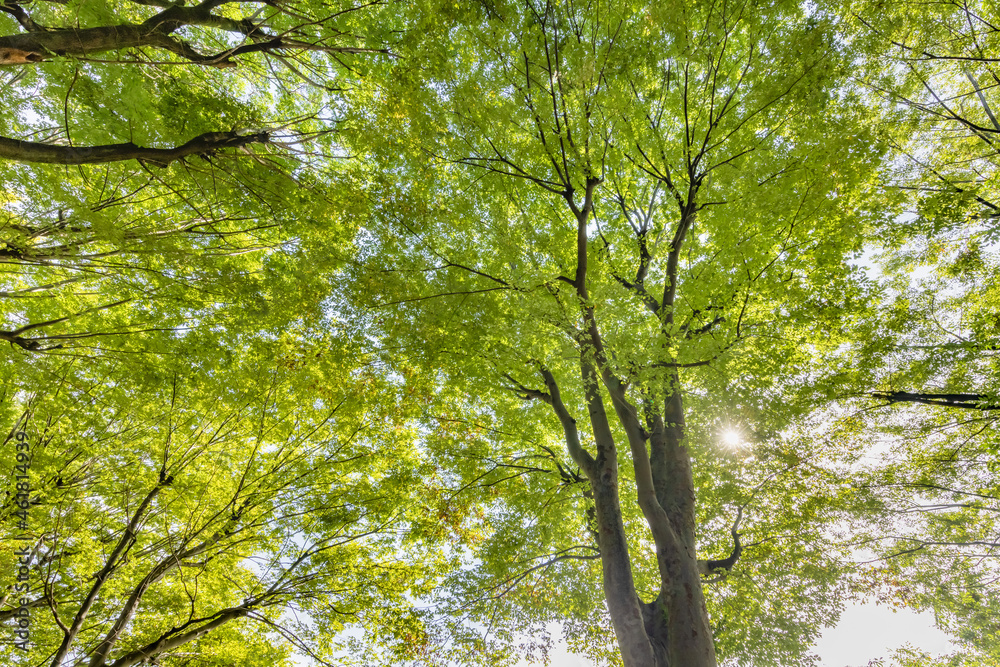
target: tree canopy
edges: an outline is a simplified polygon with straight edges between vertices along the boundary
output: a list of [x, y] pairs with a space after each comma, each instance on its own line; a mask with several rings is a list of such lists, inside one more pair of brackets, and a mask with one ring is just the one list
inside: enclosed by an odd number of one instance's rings
[[[4, 419], [0, 619], [11, 631], [0, 646], [5, 661], [20, 665], [508, 664], [546, 658], [556, 623], [573, 649], [603, 664], [650, 667], [813, 664], [812, 643], [849, 600], [874, 594], [883, 602], [931, 610], [959, 644], [940, 664], [985, 665], [996, 659], [997, 446], [996, 162], [999, 16], [984, 3], [742, 2], [611, 3], [603, 0], [335, 1], [5, 0], [0, 3], [0, 84], [7, 113], [0, 119], [0, 412]], [[931, 664], [932, 657], [902, 651], [897, 664]]]

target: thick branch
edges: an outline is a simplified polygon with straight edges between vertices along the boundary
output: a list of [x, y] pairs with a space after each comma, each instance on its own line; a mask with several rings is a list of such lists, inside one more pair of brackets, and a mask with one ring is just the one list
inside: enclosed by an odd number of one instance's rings
[[221, 3], [209, 1], [193, 6], [172, 5], [141, 24], [130, 23], [81, 29], [67, 28], [40, 30], [21, 9], [5, 5], [4, 11], [13, 14], [28, 32], [0, 37], [0, 65], [19, 65], [41, 62], [55, 56], [67, 56], [86, 57], [110, 51], [132, 48], [147, 47], [164, 49], [192, 61], [219, 67], [231, 67], [235, 65], [226, 58], [204, 57], [183, 41], [172, 38], [172, 33], [187, 25], [202, 25], [240, 33], [256, 39], [259, 29], [252, 21], [230, 19], [213, 15], [212, 10]]
[[988, 404], [991, 397], [981, 394], [947, 393], [914, 393], [898, 391], [894, 392], [873, 392], [869, 394], [874, 398], [887, 400], [891, 404], [899, 402], [908, 402], [975, 410], [999, 410], [1000, 406]]
[[552, 373], [547, 368], [542, 368], [541, 373], [546, 385], [551, 404], [563, 427], [568, 450], [575, 463], [580, 467], [592, 482], [597, 474], [595, 459], [581, 445], [575, 419], [569, 413], [562, 400], [559, 388]]
[[70, 320], [92, 312], [109, 309], [130, 302], [132, 299], [125, 299], [120, 301], [91, 308], [59, 318], [42, 322], [28, 324], [11, 331], [0, 330], [0, 340], [8, 341], [12, 345], [16, 345], [27, 351], [40, 352], [62, 348], [62, 343], [50, 344], [55, 341], [70, 340], [98, 335], [89, 333], [79, 334], [73, 334], [49, 335], [30, 338], [23, 336], [25, 332], [50, 326]]
[[217, 543], [230, 532], [224, 531], [219, 531], [206, 540], [192, 547], [170, 555], [158, 563], [139, 583], [133, 590], [115, 622], [93, 654], [88, 667], [102, 667], [106, 664], [109, 654], [124, 630], [134, 615], [139, 603], [149, 587], [156, 583], [173, 570], [180, 567], [186, 560], [202, 554]]
[[671, 243], [671, 248], [667, 258], [666, 277], [663, 296], [661, 300], [663, 311], [663, 319], [666, 324], [673, 322], [673, 309], [676, 297], [679, 263], [683, 244], [686, 238], [687, 233], [694, 222], [696, 211], [693, 202], [694, 196], [697, 186], [692, 183], [689, 201], [682, 211], [681, 217]]
[[[10, 609], [0, 611], [0, 623], [5, 623], [11, 619], [16, 618], [20, 612], [21, 606], [16, 606]], [[31, 609], [44, 606], [47, 604], [46, 598], [42, 597], [33, 600], [29, 600], [25, 608]]]
[[8, 14], [14, 17], [21, 26], [27, 31], [39, 31], [41, 29], [24, 9], [15, 2], [8, 3], [0, 1], [0, 11]]
[[[592, 313], [589, 313], [591, 335], [596, 343], [596, 357], [601, 369], [601, 379], [611, 398], [617, 417], [625, 432], [629, 444], [636, 484], [637, 500], [644, 517], [650, 527], [657, 549], [680, 549], [680, 543], [657, 496], [650, 458], [646, 445], [648, 435], [644, 431], [636, 408], [627, 398], [625, 385], [612, 373], [604, 353], [597, 325]], [[603, 415], [603, 404], [600, 413]]]
[[239, 134], [235, 132], [209, 132], [198, 136], [178, 147], [166, 149], [141, 147], [131, 143], [103, 145], [84, 147], [64, 146], [0, 137], [0, 158], [19, 162], [75, 165], [107, 163], [131, 160], [137, 160], [160, 166], [166, 166], [175, 161], [192, 156], [207, 156], [226, 148], [241, 148], [254, 143], [267, 143], [270, 137], [266, 131], [249, 134]]
[[1000, 122], [995, 115], [986, 98], [976, 78], [968, 71], [966, 71], [966, 76], [974, 87], [978, 97], [984, 110], [993, 124], [993, 128], [998, 132], [1000, 132]]
[[[111, 663], [111, 667], [130, 667], [162, 653], [179, 647], [187, 643], [198, 639], [213, 630], [231, 621], [245, 616], [253, 610], [253, 600], [241, 606], [225, 609], [212, 616], [210, 621], [194, 629], [183, 632], [182, 629], [195, 621], [190, 622], [181, 628], [173, 628], [156, 640], [123, 656]], [[200, 621], [208, 619], [197, 619]]]

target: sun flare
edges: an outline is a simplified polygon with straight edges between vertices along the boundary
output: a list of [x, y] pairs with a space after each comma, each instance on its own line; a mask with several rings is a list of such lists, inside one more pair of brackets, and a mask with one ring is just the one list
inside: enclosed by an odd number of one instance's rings
[[727, 447], [734, 448], [738, 448], [743, 444], [743, 440], [739, 431], [732, 429], [727, 429], [722, 432], [721, 437], [722, 441]]

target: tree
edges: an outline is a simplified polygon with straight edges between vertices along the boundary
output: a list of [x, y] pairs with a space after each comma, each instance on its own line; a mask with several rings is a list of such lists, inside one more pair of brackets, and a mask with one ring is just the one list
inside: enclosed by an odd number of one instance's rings
[[[352, 233], [334, 223], [331, 189], [306, 166], [333, 152], [334, 119], [322, 110], [385, 53], [391, 24], [378, 2], [364, 5], [280, 2], [261, 7], [247, 2], [204, 2], [194, 6], [165, 2], [7, 2], [0, 4], [1, 51], [21, 64], [7, 69], [5, 90], [8, 112], [0, 128], [0, 179], [5, 205], [0, 227], [0, 261], [3, 271], [0, 339], [27, 353], [90, 354], [164, 347], [194, 320], [219, 331], [223, 322], [241, 316], [283, 325], [319, 308], [321, 277], [332, 265]], [[283, 289], [289, 257], [307, 248], [312, 248], [312, 269], [296, 272], [300, 290]], [[220, 49], [216, 55], [193, 58], [195, 50]]]
[[[409, 597], [424, 592], [419, 578], [433, 569], [439, 531], [420, 503], [423, 470], [393, 392], [344, 339], [314, 334], [321, 323], [330, 335], [330, 313], [323, 305], [328, 278], [353, 245], [355, 207], [334, 192], [353, 175], [331, 165], [336, 98], [384, 55], [391, 23], [378, 20], [381, 5], [207, 2], [191, 7], [143, 2], [3, 3], [1, 51], [7, 60], [0, 165], [4, 210], [1, 226], [0, 340], [5, 341], [0, 408], [13, 438], [23, 429], [32, 445], [30, 508], [32, 634], [29, 654], [7, 644], [5, 656], [17, 664], [83, 665], [187, 664], [191, 657], [253, 664], [285, 663], [293, 653], [329, 661], [343, 645], [336, 633], [350, 623], [389, 636], [408, 619]], [[4, 565], [2, 620], [16, 620], [20, 603], [13, 580], [17, 526], [15, 458], [4, 458]], [[392, 458], [378, 453], [393, 440]], [[380, 420], [375, 406], [394, 408]]]
[[855, 50], [886, 54], [863, 69], [865, 81], [884, 102], [887, 129], [891, 127], [894, 161], [884, 180], [907, 210], [873, 235], [873, 252], [888, 288], [886, 302], [859, 333], [850, 362], [865, 406], [854, 418], [853, 438], [875, 439], [882, 460], [857, 476], [858, 482], [880, 493], [882, 519], [865, 531], [885, 595], [903, 603], [933, 609], [940, 626], [954, 634], [960, 651], [950, 659], [956, 664], [991, 664], [1000, 654], [992, 618], [998, 603], [992, 590], [996, 575], [996, 501], [1000, 493], [994, 481], [998, 450], [993, 431], [997, 401], [997, 178], [997, 91], [998, 16], [992, 5], [974, 2], [933, 5], [902, 3], [880, 8], [858, 5], [850, 36]]
[[[381, 383], [379, 376], [358, 363], [347, 345], [299, 346], [290, 339], [285, 350], [275, 349], [276, 366], [256, 374], [245, 366], [214, 373], [172, 373], [149, 384], [66, 371], [60, 391], [41, 389], [31, 394], [5, 394], [4, 411], [22, 411], [5, 445], [19, 432], [27, 435], [31, 502], [19, 520], [15, 493], [7, 493], [2, 507], [4, 579], [0, 620], [16, 619], [23, 598], [33, 613], [28, 650], [4, 643], [6, 664], [90, 665], [187, 664], [191, 657], [241, 664], [287, 664], [293, 654], [328, 662], [335, 654], [339, 629], [383, 625], [383, 634], [408, 613], [409, 601], [434, 575], [433, 523], [416, 502], [426, 488], [419, 478], [424, 466], [405, 428], [406, 410], [379, 415], [363, 399]], [[28, 592], [17, 588], [17, 551], [30, 550], [32, 565]], [[4, 462], [4, 479], [13, 481], [13, 459]], [[389, 387], [378, 391], [387, 407]]]
[[[495, 2], [459, 14], [447, 9], [450, 57], [428, 52], [415, 60], [439, 66], [432, 76], [402, 76], [401, 86], [385, 97], [383, 117], [407, 123], [412, 142], [367, 144], [392, 156], [383, 169], [404, 182], [373, 189], [386, 226], [363, 254], [377, 266], [358, 266], [358, 277], [398, 296], [377, 304], [396, 313], [381, 329], [407, 356], [449, 369], [450, 381], [466, 387], [466, 414], [483, 399], [493, 398], [471, 422], [537, 445], [537, 465], [494, 442], [483, 456], [491, 485], [534, 465], [584, 488], [575, 518], [551, 560], [538, 559], [538, 568], [599, 558], [605, 603], [624, 665], [715, 665], [713, 631], [704, 600], [696, 493], [710, 482], [694, 472], [718, 458], [707, 439], [723, 417], [705, 410], [702, 396], [732, 395], [730, 419], [774, 437], [798, 408], [781, 404], [809, 370], [809, 345], [831, 345], [827, 326], [856, 304], [865, 288], [843, 260], [860, 249], [869, 201], [865, 187], [880, 144], [850, 90], [831, 91], [844, 67], [824, 14], [793, 3], [743, 3], [670, 9], [570, 3]], [[551, 507], [557, 496], [527, 502], [519, 498], [552, 484], [526, 482], [495, 516]], [[513, 419], [496, 392], [500, 388], [548, 411], [545, 421], [530, 407]], [[469, 557], [487, 561], [504, 550], [480, 548]], [[752, 496], [750, 489], [729, 490], [734, 506]], [[547, 432], [556, 427], [564, 453], [556, 455]], [[781, 650], [804, 651], [797, 633]], [[411, 159], [405, 172], [397, 165], [400, 153]], [[533, 514], [520, 524], [546, 520]]]
[[995, 391], [996, 311], [995, 270], [991, 249], [997, 232], [996, 143], [1000, 128], [995, 119], [996, 88], [1000, 83], [994, 56], [1000, 47], [994, 9], [977, 3], [928, 7], [903, 3], [888, 15], [864, 10], [858, 17], [854, 44], [859, 50], [879, 47], [891, 60], [892, 67], [871, 64], [865, 76], [874, 90], [896, 109], [886, 120], [894, 122], [893, 150], [898, 157], [894, 169], [887, 176], [887, 185], [903, 194], [909, 210], [872, 239], [883, 246], [882, 265], [899, 297], [889, 312], [885, 334], [876, 335], [880, 344], [890, 335], [905, 370], [901, 383], [890, 376], [878, 379], [878, 397], [911, 400], [922, 394], [968, 395], [966, 401], [988, 406]]

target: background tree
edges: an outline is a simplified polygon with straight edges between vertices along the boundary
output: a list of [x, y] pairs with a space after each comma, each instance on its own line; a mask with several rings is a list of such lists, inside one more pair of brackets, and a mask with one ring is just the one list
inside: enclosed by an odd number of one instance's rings
[[[440, 534], [408, 492], [420, 489], [421, 464], [405, 452], [412, 440], [403, 410], [381, 422], [358, 403], [389, 408], [392, 391], [335, 330], [324, 302], [330, 273], [351, 249], [359, 217], [348, 199], [338, 203], [334, 182], [349, 183], [353, 174], [336, 166], [335, 111], [349, 86], [388, 59], [385, 40], [393, 28], [379, 4], [275, 3], [3, 2], [0, 57], [6, 59], [0, 164], [4, 209], [0, 224], [0, 340], [4, 340], [2, 406], [8, 428], [24, 427], [36, 448], [31, 480], [39, 495], [30, 511], [38, 576], [32, 579], [32, 653], [5, 646], [7, 659], [26, 664], [78, 665], [187, 664], [193, 655], [208, 660], [277, 664], [295, 653], [330, 661], [345, 623], [379, 626], [384, 637], [407, 618], [407, 596], [421, 593], [415, 574], [435, 562], [430, 547]], [[10, 565], [15, 527], [6, 514], [3, 560]], [[15, 603], [6, 580], [0, 617], [9, 622]], [[12, 458], [3, 460], [6, 489], [13, 489]], [[392, 442], [393, 457], [384, 458], [380, 448]]]
[[[321, 295], [320, 277], [353, 234], [332, 220], [333, 200], [319, 158], [332, 155], [336, 97], [385, 58], [391, 16], [380, 14], [381, 5], [209, 2], [194, 5], [125, 2], [6, 2], [0, 5], [0, 32], [8, 31], [5, 54], [27, 49], [20, 66], [6, 68], [3, 87], [6, 113], [0, 124], [0, 158], [4, 213], [0, 221], [0, 260], [3, 264], [1, 339], [25, 352], [135, 350], [125, 334], [165, 331], [167, 340], [194, 322], [217, 327], [237, 313], [264, 323], [269, 311], [281, 320], [316, 312]], [[194, 49], [222, 49], [210, 69], [184, 56]], [[312, 267], [290, 270], [290, 258], [308, 250]], [[148, 334], [137, 346], [156, 347]], [[299, 289], [286, 289], [292, 272]]]
[[[91, 665], [188, 664], [192, 656], [227, 663], [288, 664], [294, 654], [328, 664], [338, 652], [339, 632], [348, 626], [378, 626], [389, 633], [434, 575], [433, 521], [414, 500], [423, 495], [423, 464], [406, 425], [407, 411], [389, 408], [392, 390], [345, 345], [300, 346], [290, 339], [284, 350], [275, 348], [277, 365], [260, 374], [237, 369], [219, 378], [207, 373], [168, 374], [158, 382], [144, 384], [79, 373], [67, 373], [60, 388], [5, 396], [5, 411], [22, 410], [16, 428], [29, 435], [32, 500], [24, 530], [19, 529], [13, 492], [6, 494], [2, 509], [4, 574], [2, 620], [11, 620], [22, 596], [14, 593], [14, 549], [27, 544], [34, 552], [29, 600], [33, 611], [29, 652], [3, 643], [6, 664]], [[14, 489], [12, 463], [5, 460], [3, 474], [7, 491]], [[365, 405], [369, 393], [377, 392], [383, 402]], [[30, 542], [13, 540], [25, 532]]]
[[992, 5], [972, 2], [925, 5], [904, 2], [885, 6], [857, 5], [850, 21], [853, 50], [884, 54], [863, 69], [864, 79], [886, 107], [886, 126], [892, 130], [893, 163], [884, 180], [908, 210], [873, 234], [871, 255], [889, 289], [877, 319], [863, 327], [848, 358], [865, 398], [848, 437], [874, 439], [874, 455], [857, 481], [883, 495], [884, 519], [866, 531], [871, 541], [867, 552], [882, 580], [883, 594], [897, 602], [934, 610], [939, 626], [953, 633], [959, 650], [952, 664], [989, 664], [996, 661], [1000, 644], [992, 620], [998, 601], [993, 591], [998, 572], [994, 555], [997, 544], [996, 504], [1000, 491], [994, 481], [998, 446], [994, 436], [997, 400], [997, 212], [997, 141], [1000, 131], [996, 121], [1000, 16]]
[[995, 123], [996, 89], [1000, 84], [1000, 73], [996, 72], [997, 18], [991, 6], [945, 4], [932, 9], [901, 2], [889, 16], [877, 17], [871, 12], [858, 15], [857, 49], [871, 48], [873, 41], [891, 58], [890, 65], [873, 64], [869, 75], [872, 87], [896, 108], [894, 146], [897, 157], [889, 185], [908, 195], [909, 210], [875, 237], [884, 245], [883, 266], [899, 296], [893, 310], [890, 330], [906, 328], [896, 335], [898, 366], [905, 376], [880, 378], [879, 396], [893, 402], [933, 402], [989, 408], [994, 393], [996, 333], [995, 263], [992, 250], [997, 230], [996, 156], [1000, 125]]

